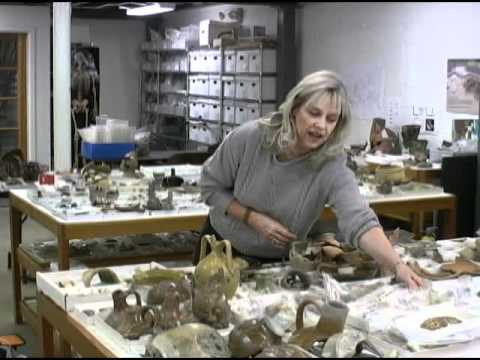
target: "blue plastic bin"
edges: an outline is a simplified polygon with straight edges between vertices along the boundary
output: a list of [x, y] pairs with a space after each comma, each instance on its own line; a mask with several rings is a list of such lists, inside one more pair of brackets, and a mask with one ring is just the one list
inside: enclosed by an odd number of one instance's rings
[[104, 161], [111, 160], [120, 160], [128, 153], [135, 149], [135, 143], [121, 143], [99, 144], [93, 144], [86, 142], [82, 142], [81, 151], [82, 156], [87, 159], [92, 160], [100, 160]]

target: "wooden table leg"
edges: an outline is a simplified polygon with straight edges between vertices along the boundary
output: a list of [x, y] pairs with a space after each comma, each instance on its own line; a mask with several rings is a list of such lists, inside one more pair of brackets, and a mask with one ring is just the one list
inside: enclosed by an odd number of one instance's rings
[[54, 343], [53, 328], [51, 324], [44, 318], [46, 317], [40, 316], [41, 328], [41, 340], [42, 352], [41, 357], [48, 358], [52, 358], [55, 354]]
[[58, 234], [57, 232], [58, 254], [58, 266], [60, 271], [67, 270], [69, 270], [69, 240], [64, 238], [60, 231]]
[[23, 319], [21, 314], [20, 305], [22, 297], [21, 276], [20, 266], [17, 257], [17, 249], [22, 241], [22, 228], [21, 211], [14, 208], [10, 202], [10, 229], [11, 251], [12, 278], [14, 301], [14, 319], [16, 324], [23, 324]]
[[[69, 240], [63, 237], [63, 232], [59, 231], [57, 234], [58, 252], [58, 265], [60, 271], [67, 270], [69, 269]], [[61, 333], [59, 337], [60, 352], [60, 356], [65, 357], [71, 357], [71, 345], [62, 338]]]
[[445, 215], [444, 217], [445, 221], [444, 230], [443, 228], [444, 238], [447, 239], [452, 239], [457, 237], [456, 220], [456, 205], [444, 211]]

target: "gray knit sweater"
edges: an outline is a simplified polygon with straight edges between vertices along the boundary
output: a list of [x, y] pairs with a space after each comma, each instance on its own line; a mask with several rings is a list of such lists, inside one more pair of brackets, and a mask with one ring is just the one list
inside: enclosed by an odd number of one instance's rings
[[345, 156], [339, 156], [326, 162], [319, 170], [315, 170], [307, 163], [307, 156], [287, 161], [279, 161], [274, 153], [264, 146], [264, 130], [257, 121], [250, 121], [230, 132], [216, 151], [205, 163], [202, 169], [200, 184], [203, 198], [210, 207], [210, 217], [212, 226], [220, 235], [229, 240], [234, 248], [246, 255], [268, 258], [280, 258], [288, 256], [288, 249], [283, 250], [273, 246], [270, 240], [265, 239], [251, 227], [225, 213], [234, 197], [242, 204], [272, 217], [284, 225], [302, 241], [306, 238], [311, 227], [319, 217], [327, 203], [335, 209], [339, 228], [347, 242], [357, 247], [360, 237], [371, 228], [379, 225], [378, 219], [364, 198], [360, 195], [354, 174], [345, 166]]

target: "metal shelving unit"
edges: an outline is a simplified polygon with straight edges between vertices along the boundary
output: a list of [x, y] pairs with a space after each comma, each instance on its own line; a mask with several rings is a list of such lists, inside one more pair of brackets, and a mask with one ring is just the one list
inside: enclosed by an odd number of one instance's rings
[[[263, 72], [264, 58], [264, 44], [260, 42], [255, 46], [244, 47], [238, 46], [232, 46], [216, 48], [166, 49], [154, 49], [151, 43], [147, 43], [143, 48], [144, 59], [146, 54], [155, 55], [155, 70], [150, 62], [147, 67], [142, 63], [141, 91], [142, 117], [142, 126], [149, 124], [158, 127], [158, 122], [169, 118], [184, 119], [183, 125], [183, 137], [160, 131], [156, 132], [154, 138], [158, 141], [175, 139], [179, 142], [183, 142], [185, 149], [195, 146], [204, 150], [208, 147], [218, 145], [228, 131], [248, 120], [225, 122], [225, 104], [232, 105], [235, 117], [239, 106], [256, 106], [256, 117], [263, 115], [263, 106], [267, 104], [273, 111], [279, 95], [272, 99], [267, 100], [263, 98], [263, 83], [265, 78], [276, 79], [277, 71]], [[237, 52], [252, 51], [259, 51], [259, 71], [232, 71], [226, 71], [225, 52], [233, 53], [236, 61]], [[193, 93], [190, 87], [192, 77], [208, 76], [207, 83], [213, 76], [220, 81], [218, 95], [212, 95]], [[192, 70], [191, 56], [201, 53], [214, 56], [217, 62], [216, 53], [220, 59], [217, 71], [209, 71], [197, 68]], [[184, 100], [185, 108], [184, 115], [155, 110], [161, 103], [161, 99], [166, 96], [175, 96], [180, 97]], [[236, 92], [237, 83], [241, 79], [250, 79], [258, 82], [258, 95], [255, 99], [246, 97], [240, 98]], [[161, 79], [168, 75], [182, 77], [184, 81], [184, 86], [182, 90], [173, 89], [163, 90], [160, 85]], [[161, 59], [171, 56], [185, 56], [183, 66], [179, 66], [179, 70], [168, 70], [162, 69]], [[200, 117], [190, 113], [192, 104], [203, 104], [203, 107], [218, 106], [219, 110], [214, 110], [215, 118], [210, 118], [204, 114]], [[199, 141], [192, 139], [191, 128], [196, 129], [208, 131], [207, 141]], [[234, 94], [226, 94], [225, 83], [232, 78]], [[146, 79], [150, 79], [149, 86], [146, 86]], [[156, 82], [155, 86], [151, 86], [153, 78]], [[268, 49], [276, 49], [269, 45]], [[170, 149], [162, 144], [165, 149]], [[170, 128], [175, 127], [170, 124]]]
[[[145, 43], [142, 47], [142, 65], [140, 90], [141, 96], [141, 125], [150, 127], [152, 131], [152, 149], [157, 150], [181, 150], [187, 148], [185, 131], [186, 123], [186, 111], [189, 103], [186, 101], [187, 91], [188, 49], [184, 48], [156, 48], [153, 43]], [[175, 84], [182, 83], [181, 89], [177, 86], [166, 89], [160, 84], [164, 81], [169, 81]], [[170, 102], [175, 98], [183, 99], [183, 106], [175, 106]], [[172, 69], [165, 69], [164, 64], [168, 58], [172, 58]], [[174, 56], [178, 58], [176, 64], [174, 60]], [[178, 100], [177, 104], [181, 104], [182, 100]], [[178, 127], [179, 120], [183, 123]], [[172, 106], [169, 112], [168, 106]]]
[[[187, 112], [189, 116], [186, 123], [191, 124], [219, 125], [219, 141], [220, 143], [227, 129], [232, 129], [236, 126], [241, 125], [236, 122], [234, 124], [225, 122], [224, 105], [226, 101], [233, 104], [236, 109], [237, 103], [252, 104], [258, 104], [259, 113], [262, 109], [262, 104], [271, 104], [274, 109], [277, 102], [278, 96], [273, 100], [263, 100], [262, 86], [264, 77], [268, 76], [272, 77], [277, 75], [277, 72], [263, 72], [263, 63], [264, 59], [263, 55], [264, 47], [263, 43], [259, 41], [258, 46], [242, 47], [233, 46], [223, 47], [216, 49], [210, 49], [198, 48], [189, 52], [189, 65], [191, 67], [190, 53], [194, 51], [210, 51], [219, 53], [220, 61], [219, 71], [192, 71], [190, 67], [188, 73], [188, 86], [190, 86], [190, 76], [206, 75], [218, 77], [220, 84], [219, 96], [215, 96], [195, 93], [193, 95], [189, 90], [189, 104]], [[226, 66], [225, 61], [225, 51], [233, 51], [236, 57], [236, 51], [248, 51], [250, 50], [259, 50], [260, 71], [256, 72], [252, 71], [247, 72], [225, 71]], [[225, 96], [224, 81], [224, 77], [232, 77], [236, 85], [236, 77], [241, 77], [258, 78], [259, 84], [258, 96], [256, 99], [242, 98], [237, 97], [237, 93], [233, 96]], [[191, 116], [190, 110], [191, 98], [200, 102], [203, 101], [214, 100], [218, 101], [220, 115], [218, 120], [203, 117], [201, 118]], [[273, 47], [268, 47], [268, 49], [276, 49]]]

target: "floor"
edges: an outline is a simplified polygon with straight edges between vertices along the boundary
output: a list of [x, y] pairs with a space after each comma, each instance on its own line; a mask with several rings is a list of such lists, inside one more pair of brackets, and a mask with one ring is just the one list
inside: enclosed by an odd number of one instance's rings
[[[0, 335], [18, 335], [25, 340], [25, 345], [18, 349], [18, 353], [31, 357], [36, 357], [40, 356], [40, 349], [39, 338], [33, 332], [29, 325], [17, 325], [14, 323], [13, 308], [13, 288], [11, 278], [11, 272], [8, 268], [8, 253], [10, 249], [9, 220], [9, 213], [6, 200], [1, 199], [0, 206], [0, 265], [0, 282], [3, 286], [3, 291], [0, 291]], [[52, 234], [31, 220], [27, 220], [24, 224], [23, 229], [23, 241], [28, 242], [35, 240], [45, 240], [54, 238]], [[34, 289], [33, 284], [27, 284], [24, 290], [27, 295], [34, 294]]]

